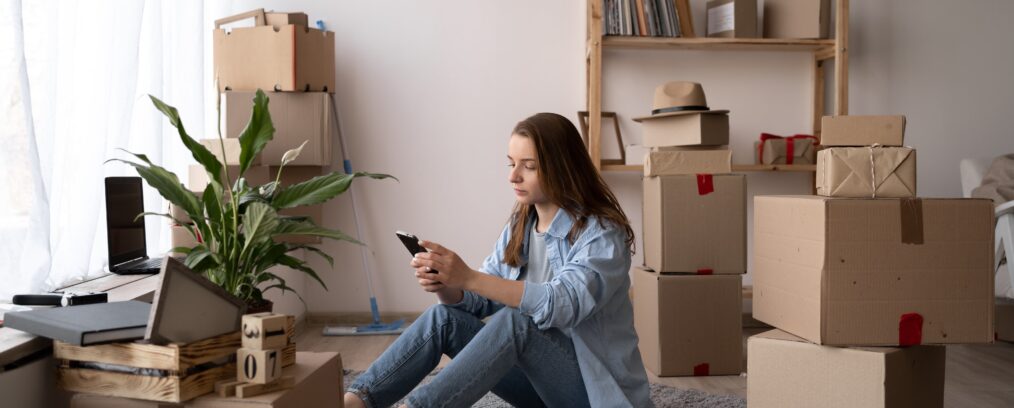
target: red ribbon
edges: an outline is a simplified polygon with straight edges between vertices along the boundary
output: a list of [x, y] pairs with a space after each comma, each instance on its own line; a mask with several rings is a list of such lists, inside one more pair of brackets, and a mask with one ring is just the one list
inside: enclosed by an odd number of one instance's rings
[[696, 271], [697, 275], [712, 275], [713, 273], [713, 269], [709, 268], [701, 268]]
[[761, 163], [763, 163], [763, 150], [765, 142], [768, 140], [786, 139], [786, 164], [793, 164], [794, 152], [794, 141], [798, 139], [813, 139], [816, 145], [819, 141], [815, 136], [809, 135], [799, 134], [787, 137], [780, 136], [766, 133], [761, 133], [760, 139], [760, 143], [758, 146], [758, 158]]
[[695, 365], [693, 369], [693, 375], [696, 376], [709, 376], [709, 364], [707, 363], [700, 363], [702, 364]]
[[713, 177], [711, 174], [697, 174], [698, 195], [705, 195], [714, 192]]
[[921, 344], [922, 336], [923, 317], [917, 313], [907, 313], [900, 316], [899, 327], [899, 345], [904, 346], [918, 345]]

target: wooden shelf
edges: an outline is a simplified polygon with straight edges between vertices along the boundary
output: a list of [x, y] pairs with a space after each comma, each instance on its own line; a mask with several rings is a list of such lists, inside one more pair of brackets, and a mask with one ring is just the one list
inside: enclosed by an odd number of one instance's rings
[[674, 38], [652, 37], [616, 36], [603, 36], [602, 46], [606, 48], [631, 48], [664, 49], [715, 50], [742, 50], [765, 51], [792, 51], [815, 52], [823, 50], [832, 50], [830, 57], [833, 58], [834, 39], [783, 39], [761, 38]]
[[[815, 172], [817, 166], [804, 164], [784, 165], [771, 165], [749, 164], [735, 164], [731, 166], [733, 172], [767, 172], [771, 171], [792, 172]], [[643, 165], [629, 165], [607, 164], [602, 166], [602, 171], [630, 171], [643, 172]]]

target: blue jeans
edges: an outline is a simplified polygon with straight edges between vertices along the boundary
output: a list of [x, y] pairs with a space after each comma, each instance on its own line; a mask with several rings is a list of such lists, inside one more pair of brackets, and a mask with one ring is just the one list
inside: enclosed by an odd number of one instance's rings
[[[346, 391], [357, 394], [369, 407], [388, 407], [410, 392], [406, 402], [411, 408], [434, 407], [469, 407], [490, 391], [515, 407], [586, 407], [589, 403], [571, 339], [559, 329], [539, 330], [529, 317], [512, 308], [504, 307], [485, 324], [471, 313], [445, 305], [434, 305], [421, 315]], [[444, 353], [453, 359], [431, 382], [412, 391], [438, 364]]]

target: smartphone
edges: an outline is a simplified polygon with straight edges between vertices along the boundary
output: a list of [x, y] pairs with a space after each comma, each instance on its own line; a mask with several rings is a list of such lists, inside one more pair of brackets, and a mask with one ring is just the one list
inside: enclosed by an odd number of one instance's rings
[[[416, 253], [424, 253], [429, 252], [417, 243], [421, 241], [415, 236], [409, 233], [402, 231], [396, 231], [396, 234], [401, 241], [413, 257]], [[437, 273], [437, 270], [431, 270], [431, 273]]]

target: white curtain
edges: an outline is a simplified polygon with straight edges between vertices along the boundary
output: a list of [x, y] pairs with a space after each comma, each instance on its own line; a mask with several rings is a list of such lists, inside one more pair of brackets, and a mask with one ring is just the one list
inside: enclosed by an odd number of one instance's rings
[[[146, 95], [151, 94], [179, 108], [184, 123], [193, 137], [201, 137], [215, 127], [213, 114], [214, 93], [209, 74], [210, 27], [205, 23], [206, 5], [196, 1], [86, 0], [44, 1], [0, 0], [0, 204], [0, 301], [9, 300], [13, 294], [46, 291], [105, 273], [107, 265], [103, 179], [108, 176], [137, 176], [133, 169], [120, 163], [103, 163], [112, 157], [129, 158], [117, 148], [142, 153], [186, 179], [186, 166], [192, 161], [175, 132], [154, 108]], [[165, 252], [169, 247], [168, 224], [159, 217], [146, 219], [148, 254]], [[145, 210], [164, 212], [166, 204], [154, 190], [145, 186]]]

